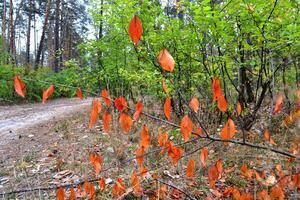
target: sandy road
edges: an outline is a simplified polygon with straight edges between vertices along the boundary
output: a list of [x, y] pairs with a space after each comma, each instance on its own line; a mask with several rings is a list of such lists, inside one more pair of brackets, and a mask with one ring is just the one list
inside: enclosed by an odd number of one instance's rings
[[27, 128], [33, 127], [39, 124], [61, 119], [71, 116], [82, 110], [86, 109], [88, 113], [88, 111], [92, 101], [92, 99], [81, 100], [77, 98], [62, 98], [64, 99], [49, 100], [46, 104], [38, 103], [25, 104], [21, 105], [5, 106], [0, 106], [0, 145], [8, 143], [10, 139], [17, 137], [18, 133], [20, 133]]

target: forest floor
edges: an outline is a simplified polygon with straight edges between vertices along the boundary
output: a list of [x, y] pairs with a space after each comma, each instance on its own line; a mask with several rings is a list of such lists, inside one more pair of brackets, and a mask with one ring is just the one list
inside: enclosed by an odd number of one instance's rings
[[[157, 148], [157, 133], [159, 128], [168, 132], [171, 140], [175, 143], [181, 143], [175, 138], [181, 138], [179, 130], [168, 127], [161, 123], [142, 116], [142, 119], [135, 122], [129, 135], [123, 134], [118, 124], [118, 113], [112, 113], [111, 131], [107, 133], [102, 130], [102, 116], [93, 129], [87, 129], [92, 99], [81, 101], [77, 99], [58, 99], [49, 101], [44, 105], [39, 103], [0, 107], [0, 194], [15, 190], [49, 187], [95, 178], [95, 172], [89, 161], [89, 154], [96, 151], [104, 158], [102, 175], [108, 183], [121, 176], [130, 186], [130, 173], [138, 167], [134, 161], [128, 162], [128, 158], [134, 158], [134, 151], [138, 148], [140, 131], [144, 124], [148, 125], [151, 136], [151, 146], [150, 151]], [[265, 179], [270, 181], [269, 186], [275, 184], [275, 175], [272, 171], [275, 165], [281, 165], [283, 169], [290, 168], [297, 172], [300, 165], [288, 163], [287, 158], [270, 152], [231, 144], [227, 146], [221, 143], [213, 143], [208, 147], [209, 151], [208, 165], [214, 164], [215, 161], [221, 158], [226, 172], [217, 183], [217, 188], [223, 188], [234, 185], [244, 191], [253, 193], [257, 183], [243, 178], [239, 171], [242, 164], [247, 163], [250, 167], [262, 172], [266, 172]], [[207, 181], [207, 169], [197, 169], [195, 178], [191, 179], [185, 177], [185, 171], [188, 158], [196, 159], [197, 166], [200, 166], [199, 152], [179, 161], [178, 167], [171, 166], [167, 156], [162, 157], [159, 152], [146, 158], [144, 162], [151, 174], [156, 173], [165, 181], [176, 185], [180, 188], [203, 199], [208, 195], [220, 196], [215, 190], [211, 190]], [[300, 119], [289, 129], [279, 126], [280, 122], [272, 122], [279, 125], [272, 136], [280, 146], [279, 148], [288, 146], [290, 141], [299, 139]], [[0, 199], [55, 199], [55, 190], [38, 190], [36, 191], [0, 196]], [[261, 116], [261, 122], [256, 125], [251, 132], [247, 133], [247, 141], [254, 143], [263, 143], [263, 131], [268, 121], [267, 116]], [[212, 119], [214, 115], [209, 115], [205, 112], [199, 114], [206, 123], [207, 130], [215, 135], [221, 127], [215, 125], [218, 117]], [[142, 181], [146, 192], [151, 194], [158, 185], [154, 185], [149, 172], [147, 177]], [[161, 103], [156, 105], [146, 105], [145, 110], [149, 113], [161, 116]], [[193, 151], [193, 148], [208, 144], [207, 141], [200, 140], [185, 147], [185, 152]], [[112, 186], [110, 183], [106, 193], [100, 194], [100, 199], [111, 199], [110, 192]], [[241, 134], [238, 130], [237, 137]]]

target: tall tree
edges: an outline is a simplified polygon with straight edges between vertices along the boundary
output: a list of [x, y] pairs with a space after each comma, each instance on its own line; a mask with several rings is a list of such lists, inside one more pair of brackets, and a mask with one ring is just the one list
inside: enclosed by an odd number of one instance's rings
[[49, 18], [51, 5], [51, 0], [48, 0], [45, 12], [45, 16], [44, 21], [42, 32], [41, 38], [40, 40], [38, 49], [36, 58], [34, 67], [36, 68], [34, 69], [37, 69], [40, 62], [40, 59], [44, 45], [44, 43], [46, 32], [48, 25]]
[[4, 0], [3, 5], [3, 10], [2, 25], [2, 41], [3, 39], [2, 44], [2, 49], [4, 53], [6, 50], [6, 36], [5, 38], [6, 34], [6, 0]]
[[13, 2], [14, 1], [10, 0], [10, 12], [9, 10], [10, 16], [10, 52], [12, 57], [11, 59], [11, 63], [14, 64], [15, 64], [15, 36], [14, 22], [13, 13]]
[[31, 28], [32, 12], [32, 0], [28, 0], [29, 2], [28, 1], [29, 5], [28, 18], [27, 36], [26, 52], [26, 64], [29, 65], [30, 63], [30, 46]]
[[60, 68], [60, 10], [61, 0], [56, 0], [55, 18], [55, 27], [54, 31], [55, 31], [54, 35], [54, 39], [55, 45], [54, 43], [55, 49], [54, 68], [54, 71], [57, 72], [58, 72]]

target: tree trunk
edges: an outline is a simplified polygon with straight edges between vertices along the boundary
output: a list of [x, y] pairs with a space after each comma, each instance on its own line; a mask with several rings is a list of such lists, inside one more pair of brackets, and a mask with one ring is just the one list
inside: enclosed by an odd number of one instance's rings
[[[51, 0], [48, 0], [45, 13], [45, 17], [43, 26], [42, 33], [38, 49], [37, 54], [35, 61], [35, 65], [34, 66], [35, 70], [38, 69], [38, 64], [39, 66], [41, 54], [43, 49], [45, 36], [48, 24], [48, 20], [50, 12], [51, 2]], [[50, 54], [49, 52], [49, 56], [50, 58]]]
[[10, 0], [10, 12], [9, 10], [10, 14], [10, 47], [11, 59], [11, 63], [14, 64], [15, 64], [15, 39], [14, 28], [13, 11], [13, 2], [14, 1]]
[[3, 5], [3, 10], [2, 25], [2, 49], [4, 53], [6, 50], [6, 0], [4, 0]]
[[27, 35], [26, 53], [26, 65], [30, 65], [30, 44], [31, 28], [32, 12], [32, 0], [29, 0], [29, 9], [28, 20]]
[[57, 72], [59, 71], [60, 67], [59, 68], [60, 54], [60, 37], [59, 33], [60, 29], [60, 0], [56, 0], [56, 7], [55, 14], [56, 12], [55, 21], [55, 29], [54, 27], [55, 34], [54, 38], [55, 44], [55, 50], [54, 67], [54, 71]]

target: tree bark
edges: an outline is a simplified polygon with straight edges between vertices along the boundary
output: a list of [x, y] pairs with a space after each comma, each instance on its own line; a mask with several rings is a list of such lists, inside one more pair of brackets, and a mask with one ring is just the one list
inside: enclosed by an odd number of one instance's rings
[[[48, 25], [48, 21], [49, 17], [51, 4], [51, 0], [48, 0], [45, 13], [45, 17], [43, 26], [41, 38], [40, 40], [38, 49], [36, 58], [34, 67], [36, 71], [37, 68], [38, 70], [38, 66], [40, 62], [40, 59], [44, 44], [45, 36]], [[49, 55], [50, 57], [50, 54]]]
[[31, 28], [32, 12], [32, 0], [29, 0], [29, 9], [28, 20], [27, 35], [26, 53], [26, 64], [29, 65], [30, 63], [30, 42], [31, 32]]
[[4, 53], [6, 50], [6, 0], [4, 0], [3, 5], [3, 10], [2, 25], [2, 49]]
[[10, 0], [10, 12], [9, 10], [10, 16], [10, 47], [11, 59], [11, 63], [14, 64], [15, 64], [15, 39], [14, 28], [13, 11], [13, 2], [14, 1]]
[[54, 38], [55, 42], [55, 50], [54, 67], [54, 71], [57, 72], [60, 70], [60, 62], [59, 64], [60, 58], [60, 32], [60, 5], [61, 1], [60, 0], [56, 0], [56, 9], [55, 14], [56, 12], [55, 19], [55, 29], [54, 27], [55, 34]]

